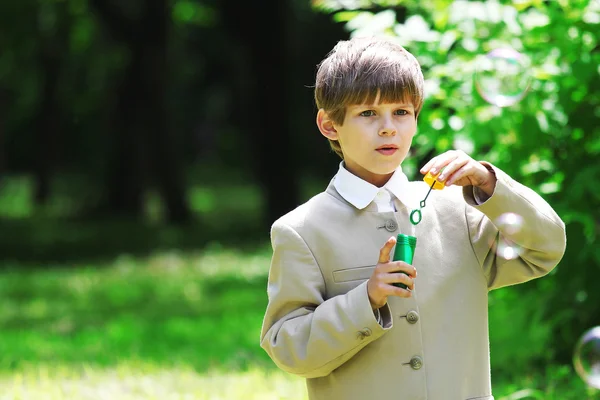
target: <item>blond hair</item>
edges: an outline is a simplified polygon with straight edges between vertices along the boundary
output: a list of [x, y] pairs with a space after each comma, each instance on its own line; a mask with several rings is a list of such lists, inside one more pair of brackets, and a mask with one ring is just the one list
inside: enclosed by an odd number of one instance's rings
[[[400, 45], [386, 38], [378, 37], [357, 37], [349, 40], [339, 41], [322, 62], [318, 65], [314, 95], [317, 107], [324, 110], [336, 124], [343, 124], [347, 105], [373, 104], [379, 95], [379, 103], [410, 102], [415, 108], [415, 119], [421, 111], [424, 99], [424, 80], [420, 65], [414, 56]], [[329, 140], [331, 148], [343, 159], [342, 148], [337, 140]]]

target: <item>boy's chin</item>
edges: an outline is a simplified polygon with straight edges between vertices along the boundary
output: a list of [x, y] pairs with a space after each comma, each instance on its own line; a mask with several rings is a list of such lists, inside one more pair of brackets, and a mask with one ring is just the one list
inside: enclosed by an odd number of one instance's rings
[[401, 163], [399, 162], [397, 163], [391, 163], [388, 165], [382, 166], [378, 166], [378, 167], [373, 169], [372, 172], [379, 175], [388, 175], [393, 173], [400, 167]]
[[389, 168], [383, 169], [376, 169], [369, 171], [374, 175], [384, 177], [388, 177], [394, 173], [396, 171], [397, 167], [396, 168], [388, 169]]
[[376, 174], [384, 176], [392, 175], [396, 170], [396, 168], [394, 168], [394, 169], [382, 171], [381, 172], [377, 172]]

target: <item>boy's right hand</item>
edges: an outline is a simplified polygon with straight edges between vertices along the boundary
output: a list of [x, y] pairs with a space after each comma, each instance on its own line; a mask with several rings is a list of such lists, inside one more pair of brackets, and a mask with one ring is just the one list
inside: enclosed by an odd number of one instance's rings
[[[396, 238], [392, 237], [381, 247], [378, 263], [372, 275], [367, 283], [367, 290], [372, 309], [377, 309], [383, 307], [387, 302], [387, 296], [411, 297], [414, 286], [414, 280], [418, 274], [413, 266], [402, 261], [390, 261], [390, 253], [396, 242]], [[400, 288], [392, 285], [392, 283], [404, 283], [410, 290]]]

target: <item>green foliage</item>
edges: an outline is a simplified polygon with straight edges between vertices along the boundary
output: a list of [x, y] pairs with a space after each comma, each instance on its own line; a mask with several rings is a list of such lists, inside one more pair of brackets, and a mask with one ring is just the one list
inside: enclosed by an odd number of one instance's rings
[[[563, 362], [568, 362], [573, 344], [585, 329], [600, 323], [600, 292], [597, 287], [600, 276], [600, 252], [594, 244], [600, 229], [600, 193], [595, 184], [600, 178], [600, 50], [600, 2], [591, 0], [559, 1], [526, 0], [480, 1], [445, 0], [418, 2], [409, 1], [377, 2], [364, 1], [348, 2], [323, 0], [313, 3], [318, 10], [332, 13], [333, 19], [344, 22], [351, 35], [385, 35], [395, 38], [419, 59], [426, 79], [426, 99], [413, 147], [415, 157], [407, 161], [407, 171], [415, 175], [416, 161], [432, 150], [438, 153], [453, 148], [463, 148], [475, 158], [488, 160], [547, 198], [567, 224], [568, 251], [553, 276], [514, 289], [521, 296], [531, 292], [521, 305], [532, 319], [547, 327], [531, 325], [526, 331], [536, 344], [534, 353], [544, 362], [551, 353]], [[514, 106], [502, 108], [486, 102], [475, 89], [474, 74], [487, 52], [502, 47], [513, 48], [529, 59], [531, 67], [526, 71], [532, 78], [528, 95]], [[522, 349], [518, 344], [513, 350], [496, 357], [518, 359]], [[515, 340], [523, 331], [516, 329], [513, 336], [504, 328], [505, 340]], [[407, 16], [404, 21], [397, 20], [400, 14]], [[555, 351], [543, 352], [544, 346]]]
[[534, 290], [532, 283], [526, 283], [527, 290], [517, 290], [517, 286], [491, 292], [489, 298], [489, 324], [492, 367], [494, 376], [515, 379], [525, 371], [531, 370], [531, 365], [544, 366], [551, 362], [555, 354], [555, 349], [548, 344], [552, 342], [553, 326], [544, 321], [545, 304], [550, 293], [546, 292], [539, 293]]

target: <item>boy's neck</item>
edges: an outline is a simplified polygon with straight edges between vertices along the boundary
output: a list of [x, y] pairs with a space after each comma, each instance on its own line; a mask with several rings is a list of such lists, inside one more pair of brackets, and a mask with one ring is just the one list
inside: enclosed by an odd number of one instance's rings
[[368, 174], [371, 176], [364, 176], [367, 174], [362, 174], [358, 171], [354, 171], [351, 167], [350, 169], [344, 160], [343, 163], [343, 167], [349, 172], [355, 176], [379, 188], [383, 187], [391, 178], [396, 170], [388, 174], [382, 175]]

